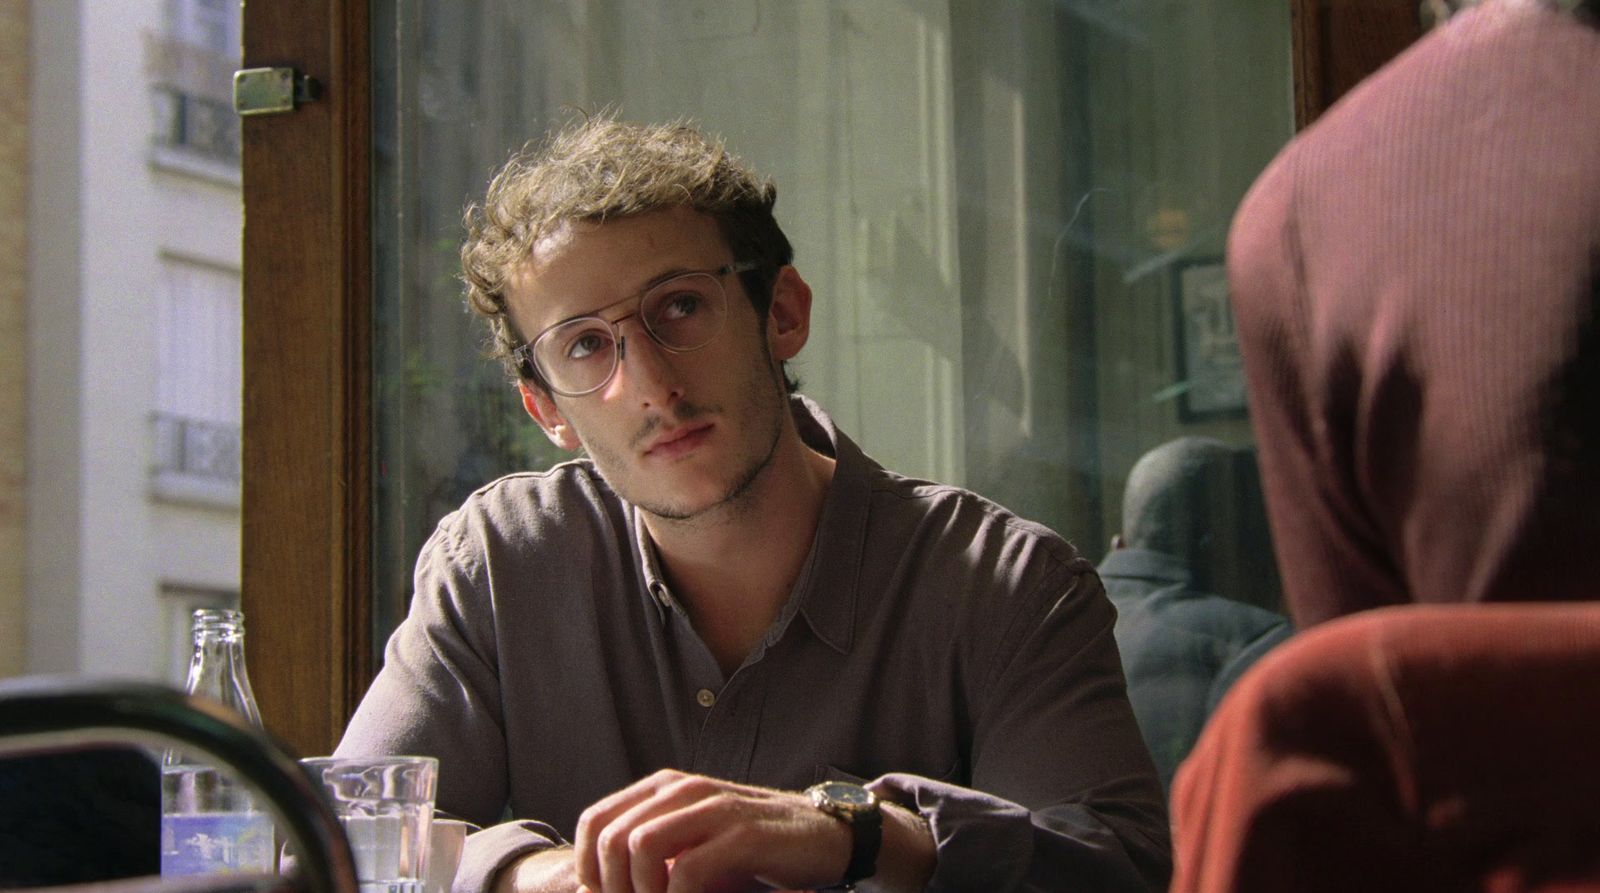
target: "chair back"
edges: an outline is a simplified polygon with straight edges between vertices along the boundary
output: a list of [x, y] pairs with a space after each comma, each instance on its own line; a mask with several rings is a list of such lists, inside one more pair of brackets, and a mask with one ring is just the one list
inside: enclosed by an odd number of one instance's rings
[[0, 681], [0, 758], [133, 744], [162, 749], [178, 746], [231, 768], [260, 794], [298, 856], [290, 876], [213, 876], [174, 878], [143, 878], [50, 889], [99, 893], [257, 893], [288, 888], [309, 893], [358, 893], [352, 853], [341, 827], [325, 798], [284, 746], [221, 706], [156, 684], [42, 676]]

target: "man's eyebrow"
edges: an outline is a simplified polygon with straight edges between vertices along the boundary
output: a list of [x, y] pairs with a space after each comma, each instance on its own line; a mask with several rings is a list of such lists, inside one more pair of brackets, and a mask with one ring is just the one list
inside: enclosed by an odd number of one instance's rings
[[624, 303], [638, 299], [643, 295], [660, 284], [685, 274], [705, 271], [714, 272], [715, 268], [708, 270], [699, 267], [678, 266], [667, 269], [655, 275], [638, 288], [621, 298], [595, 309], [575, 314], [569, 317], [553, 322], [541, 329], [541, 333], [555, 327], [580, 319], [599, 317], [603, 311]]
[[704, 271], [707, 268], [695, 267], [674, 267], [660, 273], [645, 283], [643, 287], [634, 292], [632, 296], [637, 297], [642, 295], [658, 285], [675, 277], [689, 273]]

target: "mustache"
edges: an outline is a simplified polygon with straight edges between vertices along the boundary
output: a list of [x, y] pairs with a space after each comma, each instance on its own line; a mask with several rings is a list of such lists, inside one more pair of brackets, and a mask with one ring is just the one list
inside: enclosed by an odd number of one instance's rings
[[[721, 412], [721, 406], [707, 406], [683, 400], [679, 402], [671, 412], [673, 422], [680, 424], [689, 422], [701, 416], [715, 414]], [[664, 415], [656, 414], [647, 419], [636, 433], [630, 440], [630, 449], [639, 450], [665, 422]]]

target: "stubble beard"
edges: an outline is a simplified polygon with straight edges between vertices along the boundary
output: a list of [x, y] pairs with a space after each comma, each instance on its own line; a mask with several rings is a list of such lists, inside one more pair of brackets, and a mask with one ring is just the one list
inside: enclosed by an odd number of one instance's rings
[[[754, 456], [719, 498], [704, 506], [693, 507], [661, 501], [633, 502], [641, 511], [683, 527], [700, 527], [737, 520], [745, 516], [755, 508], [754, 494], [757, 483], [773, 462], [782, 438], [785, 418], [788, 408], [786, 396], [781, 386], [766, 394], [750, 393], [745, 403], [757, 410], [765, 400], [771, 399], [777, 404], [771, 414], [772, 423], [765, 447], [758, 456]], [[765, 386], [754, 390], [766, 391]]]
[[[747, 463], [720, 497], [705, 505], [693, 506], [663, 498], [641, 498], [641, 494], [627, 492], [608, 476], [608, 482], [623, 499], [647, 514], [683, 527], [707, 527], [746, 517], [755, 507], [754, 492], [762, 476], [773, 464], [780, 444], [789, 410], [787, 391], [780, 373], [775, 372], [764, 338], [761, 343], [760, 370], [751, 379], [740, 399], [746, 420], [761, 419], [763, 406], [770, 406], [772, 424], [763, 449]], [[723, 406], [680, 403], [673, 411], [674, 420], [683, 423], [703, 415], [722, 415]], [[621, 453], [595, 447], [584, 440], [584, 448], [599, 466], [603, 476], [606, 467], [623, 468], [626, 460]], [[642, 443], [662, 422], [657, 418], [647, 423], [632, 439], [633, 444]]]

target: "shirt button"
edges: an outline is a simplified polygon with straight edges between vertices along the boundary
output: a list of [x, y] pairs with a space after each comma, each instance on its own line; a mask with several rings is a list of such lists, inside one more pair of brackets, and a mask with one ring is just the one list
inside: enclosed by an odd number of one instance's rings
[[714, 706], [716, 699], [715, 693], [708, 689], [701, 688], [695, 697], [699, 705], [708, 708]]

